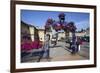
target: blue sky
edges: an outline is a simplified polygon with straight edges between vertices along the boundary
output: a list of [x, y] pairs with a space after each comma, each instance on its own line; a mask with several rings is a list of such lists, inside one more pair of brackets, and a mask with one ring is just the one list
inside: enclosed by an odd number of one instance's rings
[[[28, 24], [30, 24], [40, 28], [44, 28], [45, 23], [49, 17], [50, 18], [51, 18], [55, 20], [56, 21], [58, 21], [59, 20], [58, 15], [62, 12], [50, 11], [42, 11], [28, 10], [21, 10], [21, 20]], [[80, 12], [82, 13], [76, 12], [64, 12], [66, 16], [65, 17], [65, 21], [68, 22], [72, 22], [70, 21], [74, 22], [77, 28], [77, 30], [81, 30], [83, 28], [84, 29], [88, 28], [90, 24], [89, 23], [89, 13], [84, 13]]]

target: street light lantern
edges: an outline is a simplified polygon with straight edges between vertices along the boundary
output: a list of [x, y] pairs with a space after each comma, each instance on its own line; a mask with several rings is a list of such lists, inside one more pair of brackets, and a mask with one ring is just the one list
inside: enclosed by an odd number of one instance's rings
[[54, 22], [52, 18], [49, 18], [46, 23], [48, 25], [54, 24], [52, 23]]
[[54, 21], [52, 18], [48, 18], [45, 25], [45, 29], [49, 31], [50, 30], [50, 26], [53, 26], [51, 25], [55, 22]]
[[60, 23], [58, 22], [57, 22], [53, 24], [54, 29], [57, 31], [62, 29], [62, 27]]
[[64, 23], [65, 19], [65, 14], [64, 13], [60, 13], [58, 16], [60, 21], [63, 21]]
[[74, 23], [75, 22], [69, 22], [66, 26], [66, 28], [70, 30], [71, 32], [75, 32], [77, 28], [76, 27]]

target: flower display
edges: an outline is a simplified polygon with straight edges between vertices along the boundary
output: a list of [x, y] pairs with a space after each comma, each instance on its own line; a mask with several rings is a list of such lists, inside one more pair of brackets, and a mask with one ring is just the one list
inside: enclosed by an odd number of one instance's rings
[[43, 44], [42, 45], [42, 41], [36, 40], [35, 41], [29, 42], [23, 42], [21, 45], [21, 50], [27, 51], [28, 50], [37, 49], [42, 48]]
[[57, 31], [61, 30], [65, 30], [66, 31], [67, 30], [71, 32], [75, 32], [76, 28], [76, 25], [75, 27], [74, 22], [68, 22], [70, 23], [65, 22], [65, 14], [63, 13], [61, 13], [57, 16], [59, 17], [59, 21], [55, 21], [51, 18], [49, 18], [46, 22], [45, 28], [46, 30], [50, 30], [51, 26]]

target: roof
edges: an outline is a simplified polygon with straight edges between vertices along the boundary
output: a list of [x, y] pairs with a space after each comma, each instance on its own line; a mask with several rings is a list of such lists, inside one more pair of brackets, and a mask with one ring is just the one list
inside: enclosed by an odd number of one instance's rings
[[28, 24], [23, 21], [21, 21], [21, 24], [23, 24], [27, 26], [36, 28], [36, 27], [30, 24]]
[[45, 31], [45, 29], [37, 29], [40, 31]]

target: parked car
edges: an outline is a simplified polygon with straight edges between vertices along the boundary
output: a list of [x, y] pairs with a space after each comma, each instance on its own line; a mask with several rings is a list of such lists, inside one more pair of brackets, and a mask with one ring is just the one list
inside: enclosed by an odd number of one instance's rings
[[80, 39], [84, 42], [89, 42], [90, 40], [89, 41], [89, 36], [80, 37], [82, 38]]

